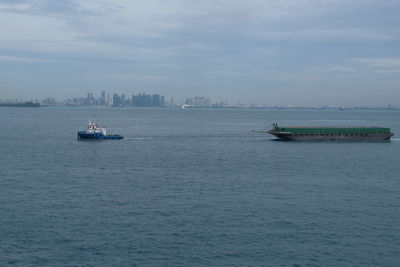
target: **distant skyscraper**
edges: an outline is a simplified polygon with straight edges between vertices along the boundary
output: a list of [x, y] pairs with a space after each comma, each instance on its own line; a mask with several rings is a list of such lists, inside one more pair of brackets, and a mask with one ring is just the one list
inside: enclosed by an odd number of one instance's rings
[[140, 93], [137, 95], [132, 95], [131, 98], [125, 96], [124, 94], [120, 95], [114, 93], [113, 96], [112, 106], [117, 107], [127, 106], [144, 107], [159, 107], [164, 106], [165, 97], [158, 94], [149, 95], [149, 94], [144, 93]]
[[110, 106], [111, 104], [112, 106], [112, 98], [108, 93], [107, 96], [106, 105]]
[[88, 92], [90, 93], [87, 93], [86, 105], [94, 105], [96, 101], [95, 100], [92, 93]]
[[117, 107], [121, 106], [121, 98], [118, 94], [114, 93], [113, 96], [113, 105], [111, 106]]
[[99, 104], [103, 106], [106, 104], [106, 93], [107, 92], [103, 91], [101, 93], [100, 101], [99, 99]]
[[136, 101], [136, 96], [134, 95], [132, 95], [131, 102], [131, 106], [133, 106], [134, 108]]
[[160, 107], [161, 105], [160, 95], [156, 94], [155, 93], [152, 97], [152, 106], [156, 107]]
[[197, 96], [193, 98], [187, 98], [186, 101], [186, 105], [192, 106], [195, 107], [209, 107], [211, 106], [211, 102], [209, 98], [199, 97]]

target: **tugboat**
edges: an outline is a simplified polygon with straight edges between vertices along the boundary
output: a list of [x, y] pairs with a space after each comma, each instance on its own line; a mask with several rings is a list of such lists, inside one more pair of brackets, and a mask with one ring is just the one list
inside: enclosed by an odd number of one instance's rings
[[78, 131], [77, 136], [78, 136], [78, 140], [99, 140], [118, 139], [123, 139], [123, 136], [119, 135], [111, 135], [107, 134], [107, 131], [105, 127], [101, 127], [97, 124], [93, 122], [90, 121], [88, 125], [88, 129], [85, 131]]

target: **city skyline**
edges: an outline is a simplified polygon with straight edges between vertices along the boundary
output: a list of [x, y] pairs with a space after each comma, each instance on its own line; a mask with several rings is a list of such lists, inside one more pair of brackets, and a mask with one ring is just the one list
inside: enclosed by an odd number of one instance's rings
[[143, 92], [139, 93], [122, 94], [115, 92], [107, 92], [103, 90], [97, 95], [92, 92], [87, 92], [85, 96], [77, 96], [66, 99], [57, 99], [53, 97], [45, 97], [41, 99], [37, 98], [33, 99], [2, 99], [0, 96], [0, 104], [20, 104], [24, 105], [39, 104], [43, 106], [93, 106], [118, 107], [155, 107], [190, 108], [255, 108], [278, 109], [292, 109], [296, 110], [301, 109], [326, 110], [326, 109], [345, 110], [400, 110], [400, 106], [388, 104], [379, 106], [357, 105], [348, 106], [342, 105], [311, 105], [307, 106], [299, 105], [265, 105], [247, 104], [239, 102], [234, 103], [230, 103], [226, 101], [218, 100], [213, 100], [208, 97], [202, 96], [194, 96], [188, 97], [182, 101], [175, 101], [175, 97], [170, 97], [169, 100], [163, 95], [147, 93]]
[[0, 4], [0, 64], [1, 92], [4, 98], [43, 97], [50, 95], [59, 98], [70, 98], [81, 92], [83, 88], [97, 88], [101, 91], [110, 88], [128, 88], [123, 93], [127, 94], [131, 88], [141, 88], [162, 95], [175, 96], [179, 102], [192, 95], [202, 95], [233, 103], [241, 101], [247, 104], [288, 105], [398, 105], [400, 101], [400, 55], [398, 49], [400, 45], [400, 2], [393, 0], [334, 0], [264, 1], [258, 0], [244, 1], [163, 1], [89, 0], [84, 2], [31, 0], [6, 1], [2, 0]]

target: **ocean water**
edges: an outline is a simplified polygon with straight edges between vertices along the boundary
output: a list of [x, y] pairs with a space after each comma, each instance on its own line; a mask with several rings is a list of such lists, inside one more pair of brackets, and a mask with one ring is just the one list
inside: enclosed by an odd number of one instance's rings
[[[300, 111], [157, 109], [67, 108], [0, 108], [0, 266], [23, 266], [400, 266], [400, 112], [344, 111]], [[268, 128], [274, 120], [282, 125], [382, 126], [391, 127], [395, 135], [392, 142], [275, 142], [272, 136], [251, 131]], [[76, 132], [85, 128], [89, 118], [109, 128], [109, 132], [125, 136], [125, 140], [93, 141], [77, 141]]]

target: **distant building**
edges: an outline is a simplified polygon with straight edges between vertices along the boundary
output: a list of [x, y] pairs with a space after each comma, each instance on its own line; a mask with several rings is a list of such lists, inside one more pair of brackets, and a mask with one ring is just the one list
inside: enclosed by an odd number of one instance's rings
[[[101, 106], [124, 107], [128, 106], [143, 107], [163, 107], [165, 104], [165, 97], [158, 94], [149, 95], [151, 94], [142, 93], [128, 97], [124, 94], [113, 93], [112, 96], [104, 91], [101, 91], [101, 95], [97, 98], [93, 96], [93, 93], [89, 92], [87, 93], [86, 97], [77, 97], [63, 101], [64, 104], [70, 106], [85, 106], [96, 105]], [[55, 105], [55, 99], [47, 98], [41, 101], [43, 105]]]
[[112, 106], [117, 107], [127, 106], [142, 107], [163, 107], [165, 103], [165, 97], [158, 94], [156, 94], [150, 95], [145, 93], [141, 93], [137, 95], [132, 95], [131, 98], [127, 98], [123, 93], [121, 96], [115, 93], [113, 96], [113, 102]]
[[113, 100], [112, 104], [113, 102], [112, 106], [114, 107], [118, 107], [122, 106], [121, 98], [118, 94], [114, 93], [113, 96]]
[[191, 98], [187, 98], [185, 103], [186, 103], [187, 106], [194, 107], [211, 107], [211, 102], [209, 98], [201, 97], [195, 96], [197, 97]]
[[56, 102], [55, 98], [50, 98], [49, 97], [45, 98], [45, 99], [41, 101], [41, 105], [46, 106], [55, 106], [56, 104]]
[[103, 91], [101, 92], [101, 96], [99, 100], [99, 105], [103, 106], [106, 105], [106, 93], [107, 92]]
[[132, 95], [132, 102], [131, 100], [132, 106], [141, 107], [160, 107], [164, 106], [164, 96], [161, 96], [157, 94], [150, 95], [143, 93], [136, 95]]
[[152, 106], [160, 107], [161, 106], [161, 102], [160, 95], [156, 94], [155, 93], [152, 97]]

